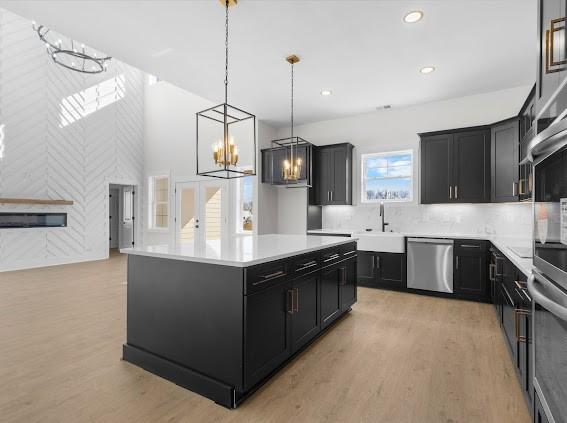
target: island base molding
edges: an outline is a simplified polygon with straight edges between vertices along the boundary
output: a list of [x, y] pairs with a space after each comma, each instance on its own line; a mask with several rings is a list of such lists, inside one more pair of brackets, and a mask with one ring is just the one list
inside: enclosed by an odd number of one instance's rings
[[224, 407], [234, 409], [252, 395], [282, 369], [292, 361], [315, 341], [325, 334], [351, 311], [350, 308], [341, 314], [316, 336], [258, 383], [246, 392], [241, 392], [228, 385], [195, 371], [134, 346], [127, 344], [123, 344], [123, 360], [139, 367], [151, 373], [207, 398]]

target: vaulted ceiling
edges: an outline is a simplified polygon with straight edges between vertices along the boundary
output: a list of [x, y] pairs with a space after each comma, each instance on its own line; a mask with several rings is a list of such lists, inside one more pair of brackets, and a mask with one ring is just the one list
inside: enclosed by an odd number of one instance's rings
[[[237, 7], [231, 8], [229, 102], [251, 112], [277, 126], [287, 125], [289, 117], [289, 66], [283, 59], [293, 52], [302, 58], [296, 69], [296, 122], [303, 123], [374, 111], [379, 106], [390, 104], [395, 107], [531, 84], [535, 81], [536, 33], [536, 0], [496, 0], [332, 1], [240, 0]], [[0, 6], [65, 34], [194, 93], [220, 103], [223, 99], [224, 59], [224, 10], [217, 0], [192, 1], [66, 0], [0, 0]], [[402, 17], [410, 10], [424, 11], [424, 18], [416, 24], [404, 23]], [[436, 71], [427, 75], [420, 74], [418, 69], [428, 65], [436, 66]], [[321, 89], [331, 89], [334, 95], [325, 97], [320, 95]]]

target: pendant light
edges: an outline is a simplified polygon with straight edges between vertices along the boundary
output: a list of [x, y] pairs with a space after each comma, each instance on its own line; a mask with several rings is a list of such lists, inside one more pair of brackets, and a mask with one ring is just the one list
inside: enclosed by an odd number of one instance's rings
[[294, 54], [289, 56], [285, 60], [290, 64], [291, 70], [291, 116], [290, 121], [291, 133], [289, 138], [280, 139], [272, 141], [272, 185], [284, 185], [288, 187], [306, 187], [310, 186], [311, 176], [311, 168], [310, 164], [311, 160], [312, 145], [301, 137], [294, 136], [294, 65], [300, 62], [300, 58]]
[[256, 116], [228, 103], [229, 23], [229, 8], [237, 4], [237, 0], [219, 0], [225, 9], [225, 68], [224, 91], [224, 103], [196, 113], [196, 166], [198, 175], [227, 179], [237, 178], [256, 174]]

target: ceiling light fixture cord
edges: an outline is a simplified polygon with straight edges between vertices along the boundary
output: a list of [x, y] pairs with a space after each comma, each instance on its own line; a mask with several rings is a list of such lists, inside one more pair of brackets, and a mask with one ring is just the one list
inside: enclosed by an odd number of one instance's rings
[[291, 163], [293, 167], [293, 146], [294, 138], [293, 140], [294, 134], [294, 64], [292, 61], [291, 66], [291, 149], [290, 147]]
[[228, 56], [229, 52], [228, 48], [229, 32], [229, 0], [226, 0], [226, 5], [225, 28], [225, 82], [224, 80], [225, 88], [225, 103], [228, 103]]

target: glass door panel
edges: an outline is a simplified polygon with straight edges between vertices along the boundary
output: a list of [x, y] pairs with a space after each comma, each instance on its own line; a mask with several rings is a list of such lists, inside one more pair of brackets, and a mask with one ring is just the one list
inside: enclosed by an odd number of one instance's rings
[[184, 183], [178, 184], [177, 193], [177, 202], [178, 206], [177, 223], [176, 227], [178, 241], [183, 242], [194, 242], [198, 228], [199, 219], [198, 218], [198, 184], [192, 183]]

